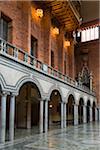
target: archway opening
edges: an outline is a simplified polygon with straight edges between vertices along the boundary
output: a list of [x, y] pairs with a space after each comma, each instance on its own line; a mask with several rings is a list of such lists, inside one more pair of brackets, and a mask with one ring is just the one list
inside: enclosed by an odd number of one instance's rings
[[95, 109], [96, 105], [94, 101], [93, 103], [92, 112], [92, 118], [94, 122], [95, 120]]
[[71, 95], [73, 94], [69, 95], [68, 100], [66, 114], [67, 112], [67, 124], [70, 125], [74, 125], [74, 108], [75, 100], [73, 95]]
[[20, 89], [19, 94], [16, 98], [16, 104], [15, 121], [15, 128], [16, 126], [17, 130], [20, 129], [32, 129], [33, 131], [32, 130], [33, 134], [35, 132], [39, 132], [39, 117], [40, 105], [39, 101], [41, 97], [40, 92], [38, 88], [35, 84], [31, 82], [28, 82], [24, 84]]
[[90, 122], [90, 100], [88, 100], [87, 103], [87, 123]]
[[78, 111], [78, 118], [79, 124], [83, 123], [83, 107], [84, 103], [83, 98], [80, 98], [79, 102]]
[[49, 106], [49, 129], [60, 127], [61, 121], [61, 96], [58, 90], [53, 90], [50, 97]]

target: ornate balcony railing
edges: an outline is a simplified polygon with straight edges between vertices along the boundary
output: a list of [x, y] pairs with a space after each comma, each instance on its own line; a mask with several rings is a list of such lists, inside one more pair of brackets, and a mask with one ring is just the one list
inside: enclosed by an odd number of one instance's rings
[[32, 67], [32, 68], [42, 72], [52, 77], [60, 80], [68, 84], [69, 84], [69, 85], [81, 90], [90, 94], [95, 95], [95, 93], [91, 90], [85, 86], [84, 86], [80, 83], [79, 83], [75, 80], [74, 80], [70, 77], [65, 75], [59, 71], [48, 65], [43, 63], [36, 58], [32, 56], [26, 52], [19, 48], [18, 48], [10, 43], [6, 41], [1, 38], [0, 39], [0, 55], [2, 55], [6, 57], [8, 57], [16, 61], [25, 65], [28, 65], [28, 67]]

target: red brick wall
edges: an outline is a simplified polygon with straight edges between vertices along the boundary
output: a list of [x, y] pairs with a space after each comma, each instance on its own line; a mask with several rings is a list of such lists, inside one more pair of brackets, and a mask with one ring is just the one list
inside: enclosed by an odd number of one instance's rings
[[31, 5], [30, 1], [0, 1], [0, 11], [1, 11], [7, 16], [12, 19], [12, 43], [18, 47], [30, 53], [31, 45], [31, 35], [37, 39], [38, 41], [38, 43], [37, 56], [39, 60], [48, 64], [51, 65], [51, 50], [53, 50], [55, 55], [55, 57], [54, 61], [55, 65], [60, 71], [64, 72], [64, 53], [66, 50], [67, 54], [67, 75], [74, 76], [74, 52], [73, 41], [69, 48], [64, 48], [64, 30], [62, 26], [59, 27], [60, 31], [60, 34], [56, 36], [52, 35], [52, 31], [51, 16], [49, 11], [44, 11], [44, 15], [43, 18], [40, 18], [36, 16], [36, 8], [39, 8], [33, 2]]
[[82, 54], [83, 52], [87, 52], [86, 56], [87, 54], [88, 64], [89, 70], [93, 72], [93, 76], [94, 88], [96, 92], [98, 103], [99, 105], [100, 103], [100, 62], [99, 58], [100, 59], [99, 45], [99, 43], [100, 45], [99, 40], [96, 40], [94, 41], [86, 42], [81, 44], [80, 46], [76, 48], [75, 53], [75, 57], [76, 71], [76, 75], [82, 68], [82, 64], [83, 66], [82, 59]]

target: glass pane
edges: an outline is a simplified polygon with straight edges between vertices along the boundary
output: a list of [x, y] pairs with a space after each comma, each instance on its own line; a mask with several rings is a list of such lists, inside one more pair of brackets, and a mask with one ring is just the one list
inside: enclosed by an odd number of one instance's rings
[[95, 35], [94, 35], [96, 40], [97, 39], [99, 38], [99, 27], [95, 27], [94, 31], [95, 29]]
[[91, 40], [94, 40], [94, 28], [91, 28]]
[[90, 35], [90, 29], [87, 29], [86, 32], [86, 41], [90, 41], [91, 40]]
[[82, 37], [81, 41], [84, 42], [86, 41], [86, 34], [85, 36], [86, 32], [84, 29], [82, 32]]

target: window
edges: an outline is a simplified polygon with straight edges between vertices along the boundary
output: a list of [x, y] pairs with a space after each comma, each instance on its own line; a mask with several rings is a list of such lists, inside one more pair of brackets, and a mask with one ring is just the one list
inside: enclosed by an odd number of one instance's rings
[[97, 25], [96, 27], [92, 27], [81, 31], [81, 36], [82, 34], [81, 38], [81, 42], [84, 42], [97, 39], [99, 38], [99, 27]]
[[37, 39], [32, 36], [31, 37], [31, 49], [30, 54], [35, 57], [37, 57]]
[[54, 51], [51, 50], [51, 66], [54, 67]]
[[0, 37], [7, 41], [11, 42], [12, 38], [12, 23], [11, 19], [6, 16], [2, 13], [0, 15]]

